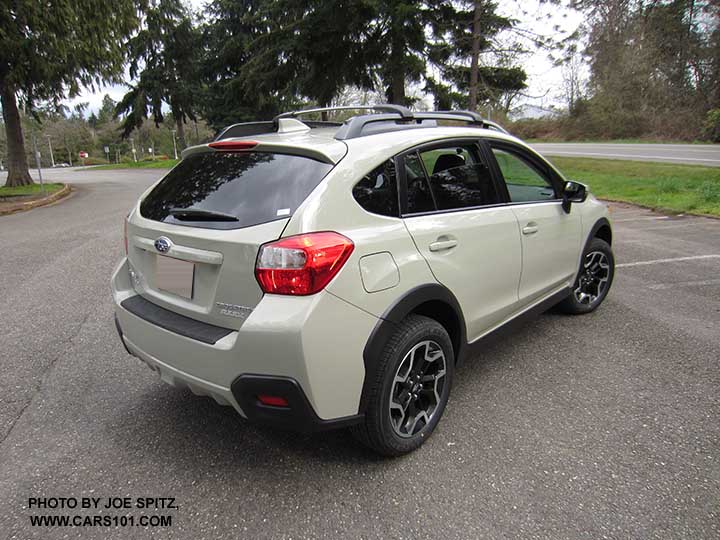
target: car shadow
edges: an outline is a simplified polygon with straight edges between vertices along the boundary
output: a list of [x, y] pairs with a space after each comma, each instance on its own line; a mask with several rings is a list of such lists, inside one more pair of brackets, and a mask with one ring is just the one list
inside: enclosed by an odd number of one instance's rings
[[[187, 463], [205, 455], [217, 463], [228, 462], [235, 466], [274, 467], [283, 457], [292, 456], [303, 461], [372, 463], [383, 459], [357, 443], [347, 429], [308, 434], [304, 434], [256, 425], [242, 418], [232, 407], [220, 405], [208, 397], [195, 395], [187, 389], [175, 388], [158, 383], [133, 404], [131, 410], [120, 411], [113, 431], [118, 443], [127, 446], [129, 451], [155, 451], [165, 463]], [[149, 448], [147, 441], [153, 441]]]

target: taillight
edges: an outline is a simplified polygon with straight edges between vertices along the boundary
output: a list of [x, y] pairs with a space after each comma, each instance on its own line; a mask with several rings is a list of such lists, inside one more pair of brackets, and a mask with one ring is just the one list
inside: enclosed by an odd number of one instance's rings
[[319, 292], [329, 283], [342, 267], [354, 249], [354, 245], [350, 239], [338, 233], [332, 232], [320, 232], [292, 236], [261, 246], [257, 260], [255, 274], [258, 282], [265, 293], [292, 295], [310, 295]]

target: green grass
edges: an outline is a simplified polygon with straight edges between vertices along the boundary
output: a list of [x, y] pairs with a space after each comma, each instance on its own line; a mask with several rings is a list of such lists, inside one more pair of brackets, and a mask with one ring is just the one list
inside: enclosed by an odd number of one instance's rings
[[628, 161], [557, 157], [550, 157], [551, 161], [560, 169], [567, 178], [589, 185], [593, 194], [600, 198], [628, 202], [671, 212], [705, 214], [720, 216], [720, 168], [697, 166]]
[[494, 148], [493, 152], [499, 167], [507, 183], [517, 185], [545, 187], [547, 183], [540, 175], [522, 161], [512, 155]]
[[[30, 185], [17, 187], [0, 187], [0, 197], [40, 195], [42, 191], [40, 183], [35, 183]], [[46, 194], [50, 194], [63, 188], [65, 184], [59, 183], [45, 183], [45, 190]]]
[[135, 169], [139, 168], [146, 169], [146, 168], [153, 169], [168, 169], [173, 167], [177, 164], [179, 160], [170, 159], [166, 160], [144, 161], [103, 165], [90, 167], [88, 170], [101, 170], [124, 169]]

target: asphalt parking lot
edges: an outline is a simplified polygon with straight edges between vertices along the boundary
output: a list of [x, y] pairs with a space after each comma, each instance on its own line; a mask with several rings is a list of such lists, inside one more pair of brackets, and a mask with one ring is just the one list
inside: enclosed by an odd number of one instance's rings
[[[620, 265], [612, 291], [600, 311], [579, 318], [546, 313], [460, 368], [446, 414], [434, 435], [420, 451], [396, 460], [379, 459], [356, 444], [346, 431], [304, 436], [249, 425], [230, 409], [161, 383], [151, 371], [125, 353], [113, 328], [109, 277], [122, 252], [122, 219], [136, 198], [161, 171], [52, 172], [51, 178], [72, 181], [77, 189], [71, 198], [55, 205], [0, 218], [0, 538], [521, 538], [720, 538], [720, 220], [683, 216], [664, 216], [630, 206], [613, 205], [616, 256]], [[31, 527], [28, 498], [39, 497], [175, 497], [179, 509], [156, 512], [173, 516], [172, 526], [163, 528]]]

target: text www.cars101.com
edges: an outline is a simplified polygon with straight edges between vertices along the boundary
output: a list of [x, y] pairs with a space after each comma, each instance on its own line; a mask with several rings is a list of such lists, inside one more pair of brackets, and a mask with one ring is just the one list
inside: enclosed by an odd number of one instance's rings
[[172, 526], [172, 516], [168, 515], [142, 515], [138, 516], [130, 515], [88, 515], [84, 516], [80, 515], [30, 515], [30, 526], [51, 527], [164, 527], [168, 527]]

